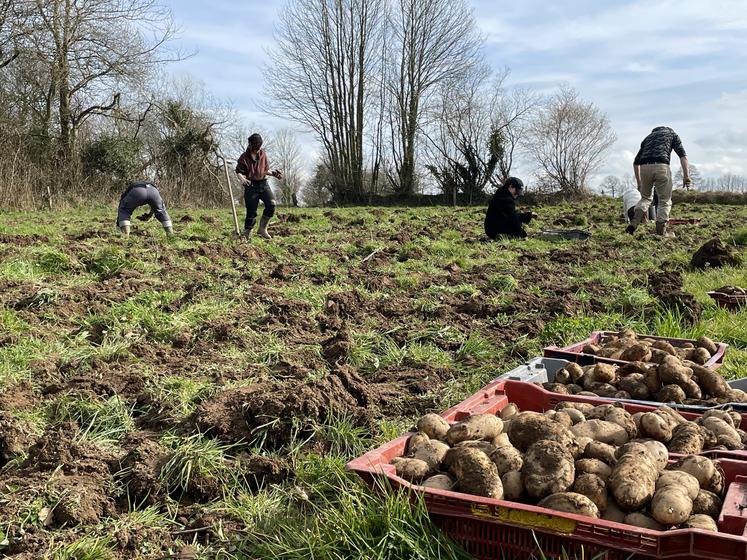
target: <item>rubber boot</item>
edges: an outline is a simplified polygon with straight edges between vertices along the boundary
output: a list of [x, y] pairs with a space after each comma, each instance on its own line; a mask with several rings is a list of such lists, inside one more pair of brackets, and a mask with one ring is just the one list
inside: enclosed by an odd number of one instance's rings
[[130, 224], [123, 224], [125, 225], [121, 225], [119, 229], [120, 229], [121, 233], [123, 233], [125, 237], [129, 237], [131, 228]]
[[632, 235], [643, 220], [646, 214], [640, 209], [636, 207], [633, 218], [630, 223], [626, 228], [626, 232]]
[[667, 226], [667, 222], [656, 222], [656, 234], [665, 238], [674, 238], [676, 237], [674, 233], [668, 230]]
[[263, 215], [260, 220], [258, 232], [259, 235], [266, 239], [272, 239], [272, 236], [267, 232], [267, 227], [271, 218]]
[[173, 226], [165, 226], [164, 229], [166, 233], [167, 236], [169, 237], [173, 236]]

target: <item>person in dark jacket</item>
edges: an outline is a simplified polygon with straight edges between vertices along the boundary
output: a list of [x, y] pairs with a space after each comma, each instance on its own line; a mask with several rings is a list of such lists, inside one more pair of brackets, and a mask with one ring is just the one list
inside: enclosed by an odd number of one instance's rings
[[160, 221], [168, 236], [173, 233], [173, 227], [172, 222], [168, 214], [163, 200], [156, 186], [151, 183], [145, 182], [136, 182], [129, 185], [127, 189], [121, 194], [117, 217], [117, 226], [125, 236], [129, 236], [131, 227], [131, 216], [135, 209], [140, 206], [147, 205], [150, 207], [150, 212], [137, 218], [145, 222], [155, 214], [156, 218]]
[[522, 225], [528, 223], [537, 216], [533, 212], [517, 213], [516, 209], [515, 200], [522, 192], [524, 187], [523, 183], [519, 178], [509, 177], [506, 181], [496, 192], [490, 201], [487, 209], [484, 226], [486, 235], [492, 239], [500, 235], [515, 237], [526, 238], [527, 234]]
[[628, 233], [633, 234], [642, 222], [652, 202], [652, 194], [655, 190], [659, 198], [656, 210], [656, 233], [664, 237], [674, 237], [673, 233], [667, 231], [667, 224], [672, 205], [671, 198], [673, 185], [670, 164], [671, 151], [675, 152], [679, 158], [683, 177], [683, 185], [686, 189], [691, 185], [687, 155], [680, 139], [676, 132], [668, 127], [660, 126], [653, 129], [651, 133], [643, 140], [633, 163], [635, 176], [638, 188], [641, 194], [641, 199], [635, 208], [634, 215], [626, 229]]
[[244, 196], [247, 213], [246, 214], [244, 229], [244, 236], [249, 237], [256, 221], [257, 210], [260, 201], [264, 202], [264, 209], [257, 232], [266, 239], [271, 239], [271, 235], [267, 231], [267, 227], [275, 212], [276, 203], [272, 189], [267, 180], [267, 176], [272, 176], [278, 179], [282, 179], [282, 172], [278, 170], [270, 171], [267, 155], [262, 148], [263, 140], [260, 134], [256, 133], [249, 136], [247, 150], [239, 157], [235, 171], [244, 188]]

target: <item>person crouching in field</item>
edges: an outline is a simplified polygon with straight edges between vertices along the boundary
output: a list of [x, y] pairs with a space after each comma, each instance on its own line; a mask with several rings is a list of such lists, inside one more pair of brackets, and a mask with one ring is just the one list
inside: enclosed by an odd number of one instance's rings
[[510, 176], [505, 182], [495, 193], [488, 204], [484, 225], [486, 235], [492, 239], [496, 239], [499, 235], [505, 235], [513, 237], [526, 238], [527, 234], [522, 225], [528, 223], [538, 216], [532, 212], [518, 213], [516, 209], [515, 200], [522, 192], [524, 187], [522, 180]]
[[257, 209], [261, 199], [265, 207], [260, 222], [258, 234], [267, 239], [271, 239], [271, 235], [267, 231], [267, 227], [275, 212], [276, 202], [271, 188], [267, 179], [267, 175], [282, 179], [282, 172], [278, 170], [270, 171], [267, 157], [265, 152], [262, 148], [263, 140], [259, 134], [255, 133], [248, 137], [248, 148], [238, 159], [235, 171], [244, 187], [244, 197], [246, 208], [246, 215], [244, 229], [244, 236], [249, 237], [256, 221]]
[[117, 225], [122, 233], [128, 237], [130, 233], [131, 225], [131, 216], [135, 209], [140, 206], [147, 205], [150, 207], [150, 212], [137, 218], [145, 222], [155, 214], [156, 218], [160, 221], [168, 236], [173, 233], [173, 227], [172, 222], [168, 214], [163, 200], [157, 188], [152, 183], [144, 182], [137, 182], [129, 185], [125, 191], [121, 195], [117, 216]]

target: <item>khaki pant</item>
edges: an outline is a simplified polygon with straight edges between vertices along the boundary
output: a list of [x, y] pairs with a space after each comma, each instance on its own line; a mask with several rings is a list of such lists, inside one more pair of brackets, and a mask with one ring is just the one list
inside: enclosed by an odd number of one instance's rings
[[672, 178], [670, 165], [664, 164], [646, 164], [640, 166], [641, 187], [640, 191], [641, 195], [641, 199], [636, 206], [637, 209], [641, 209], [645, 214], [648, 210], [652, 202], [654, 187], [658, 196], [658, 202], [656, 216], [657, 223], [665, 223], [669, 220], [669, 216], [672, 205], [671, 199], [672, 191]]

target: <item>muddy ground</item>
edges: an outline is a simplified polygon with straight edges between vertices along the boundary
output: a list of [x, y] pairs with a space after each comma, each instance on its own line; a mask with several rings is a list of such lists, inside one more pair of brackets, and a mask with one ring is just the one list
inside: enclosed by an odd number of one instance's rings
[[[662, 310], [672, 310], [685, 329], [719, 313], [701, 290], [691, 291], [689, 285], [747, 284], [740, 266], [696, 272], [689, 266], [693, 254], [706, 240], [726, 236], [745, 223], [745, 207], [675, 207], [680, 215], [705, 218], [701, 224], [674, 227], [678, 239], [665, 241], [644, 231], [634, 238], [625, 235], [616, 202], [599, 200], [572, 205], [536, 207], [541, 217], [529, 232], [584, 218], [593, 238], [587, 242], [541, 240], [488, 242], [481, 233], [482, 208], [282, 210], [271, 228], [275, 241], [233, 239], [227, 212], [174, 212], [177, 237], [168, 242], [154, 223], [138, 225], [129, 241], [117, 235], [106, 212], [57, 217], [0, 213], [0, 555], [21, 560], [53, 556], [82, 538], [103, 538], [110, 558], [229, 558], [251, 527], [228, 503], [275, 487], [313, 499], [314, 478], [299, 477], [297, 465], [304, 457], [332, 455], [348, 461], [357, 447], [340, 445], [341, 425], [371, 446], [408, 427], [418, 415], [452, 406], [498, 374], [541, 352], [542, 345], [569, 343], [594, 329], [661, 325]], [[220, 447], [219, 459], [183, 478], [170, 476], [176, 465], [194, 467], [205, 454], [194, 441]], [[747, 343], [734, 334], [733, 351], [747, 350]]]

